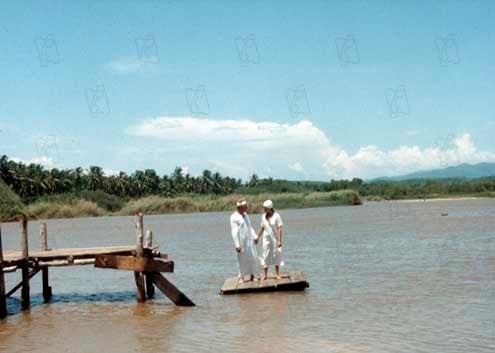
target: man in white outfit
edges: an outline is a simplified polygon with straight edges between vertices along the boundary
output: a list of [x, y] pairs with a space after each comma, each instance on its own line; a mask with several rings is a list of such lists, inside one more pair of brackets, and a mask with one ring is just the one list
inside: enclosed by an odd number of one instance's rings
[[230, 216], [231, 233], [233, 238], [238, 259], [239, 267], [239, 278], [241, 283], [244, 282], [244, 277], [249, 275], [251, 281], [260, 276], [259, 275], [261, 270], [261, 263], [256, 250], [255, 241], [257, 237], [255, 232], [251, 225], [249, 217], [246, 212], [247, 210], [247, 201], [243, 200], [237, 202], [237, 210]]

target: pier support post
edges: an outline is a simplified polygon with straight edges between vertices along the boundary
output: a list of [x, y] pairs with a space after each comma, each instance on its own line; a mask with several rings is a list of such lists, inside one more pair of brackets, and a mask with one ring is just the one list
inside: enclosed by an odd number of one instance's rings
[[[153, 281], [150, 273], [145, 273], [146, 291], [146, 292], [148, 299], [152, 299], [154, 297], [155, 293], [155, 289], [153, 283]], [[148, 229], [146, 233], [145, 246], [147, 248], [149, 256], [150, 257], [152, 258], [152, 253], [151, 255], [152, 247], [152, 239], [153, 235], [152, 231]]]
[[20, 223], [21, 229], [21, 244], [22, 258], [23, 258], [21, 267], [22, 269], [22, 283], [21, 302], [21, 306], [23, 310], [30, 308], [30, 302], [29, 265], [28, 239], [28, 221], [26, 216], [22, 216]]
[[[143, 244], [144, 233], [143, 226], [143, 213], [139, 212], [136, 217], [136, 257], [143, 257], [144, 253]], [[137, 302], [143, 302], [146, 300], [145, 291], [144, 275], [143, 272], [139, 272], [135, 271], [134, 275], [137, 288]]]
[[0, 229], [0, 319], [6, 318], [7, 314], [6, 298], [5, 293], [5, 283], [3, 269], [3, 254], [2, 245], [1, 226]]
[[[49, 271], [48, 267], [44, 267], [41, 269], [42, 273], [42, 289], [44, 301], [46, 303], [50, 301], [52, 297], [52, 289], [49, 283]], [[47, 230], [46, 223], [40, 223], [40, 249], [43, 251], [48, 251]]]

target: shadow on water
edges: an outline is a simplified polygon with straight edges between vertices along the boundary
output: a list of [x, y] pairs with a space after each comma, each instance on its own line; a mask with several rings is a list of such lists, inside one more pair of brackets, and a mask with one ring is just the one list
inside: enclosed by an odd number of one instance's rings
[[[35, 308], [40, 306], [61, 303], [102, 303], [106, 304], [115, 303], [136, 303], [136, 293], [133, 291], [118, 291], [116, 292], [84, 293], [65, 293], [53, 296], [49, 303], [44, 303], [43, 296], [40, 294], [31, 295], [31, 308]], [[9, 315], [14, 315], [22, 312], [20, 298], [16, 297], [9, 297], [7, 300], [7, 308]]]

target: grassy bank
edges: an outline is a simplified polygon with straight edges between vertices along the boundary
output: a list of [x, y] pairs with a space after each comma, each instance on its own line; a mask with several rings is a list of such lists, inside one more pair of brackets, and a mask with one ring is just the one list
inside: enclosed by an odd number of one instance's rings
[[188, 195], [171, 198], [156, 196], [150, 196], [126, 202], [120, 210], [109, 210], [106, 203], [98, 204], [99, 199], [94, 201], [65, 196], [37, 201], [27, 206], [26, 210], [33, 216], [40, 219], [57, 218], [90, 217], [109, 215], [132, 215], [139, 211], [149, 214], [161, 214], [180, 213], [226, 211], [233, 210], [237, 200], [244, 198], [249, 202], [249, 213], [256, 213], [262, 210], [261, 203], [267, 199], [272, 199], [277, 209], [318, 207], [361, 204], [361, 200], [357, 192], [350, 190], [340, 190], [342, 191], [306, 193], [296, 193], [245, 195], [236, 194], [225, 196], [211, 196]]
[[12, 220], [16, 216], [20, 214], [25, 212], [25, 207], [18, 195], [9, 188], [0, 177], [0, 220]]
[[404, 196], [389, 198], [384, 197], [375, 195], [367, 196], [362, 197], [363, 201], [387, 201], [392, 200], [396, 201], [405, 200], [419, 200], [424, 199], [428, 200], [441, 199], [451, 199], [474, 198], [495, 198], [495, 192], [485, 191], [486, 192], [470, 193], [449, 193], [431, 193], [423, 195], [408, 196]]

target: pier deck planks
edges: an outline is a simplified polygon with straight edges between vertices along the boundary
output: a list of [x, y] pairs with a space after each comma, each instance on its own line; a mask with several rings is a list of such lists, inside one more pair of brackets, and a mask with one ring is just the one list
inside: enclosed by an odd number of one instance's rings
[[[93, 247], [89, 248], [68, 248], [54, 249], [46, 251], [38, 250], [29, 250], [29, 258], [33, 258], [44, 261], [70, 258], [75, 259], [82, 259], [93, 258], [99, 255], [136, 255], [136, 246], [132, 245], [128, 245], [126, 246]], [[9, 264], [15, 264], [23, 259], [21, 251], [13, 250], [3, 250], [3, 256], [4, 266], [9, 266]]]

